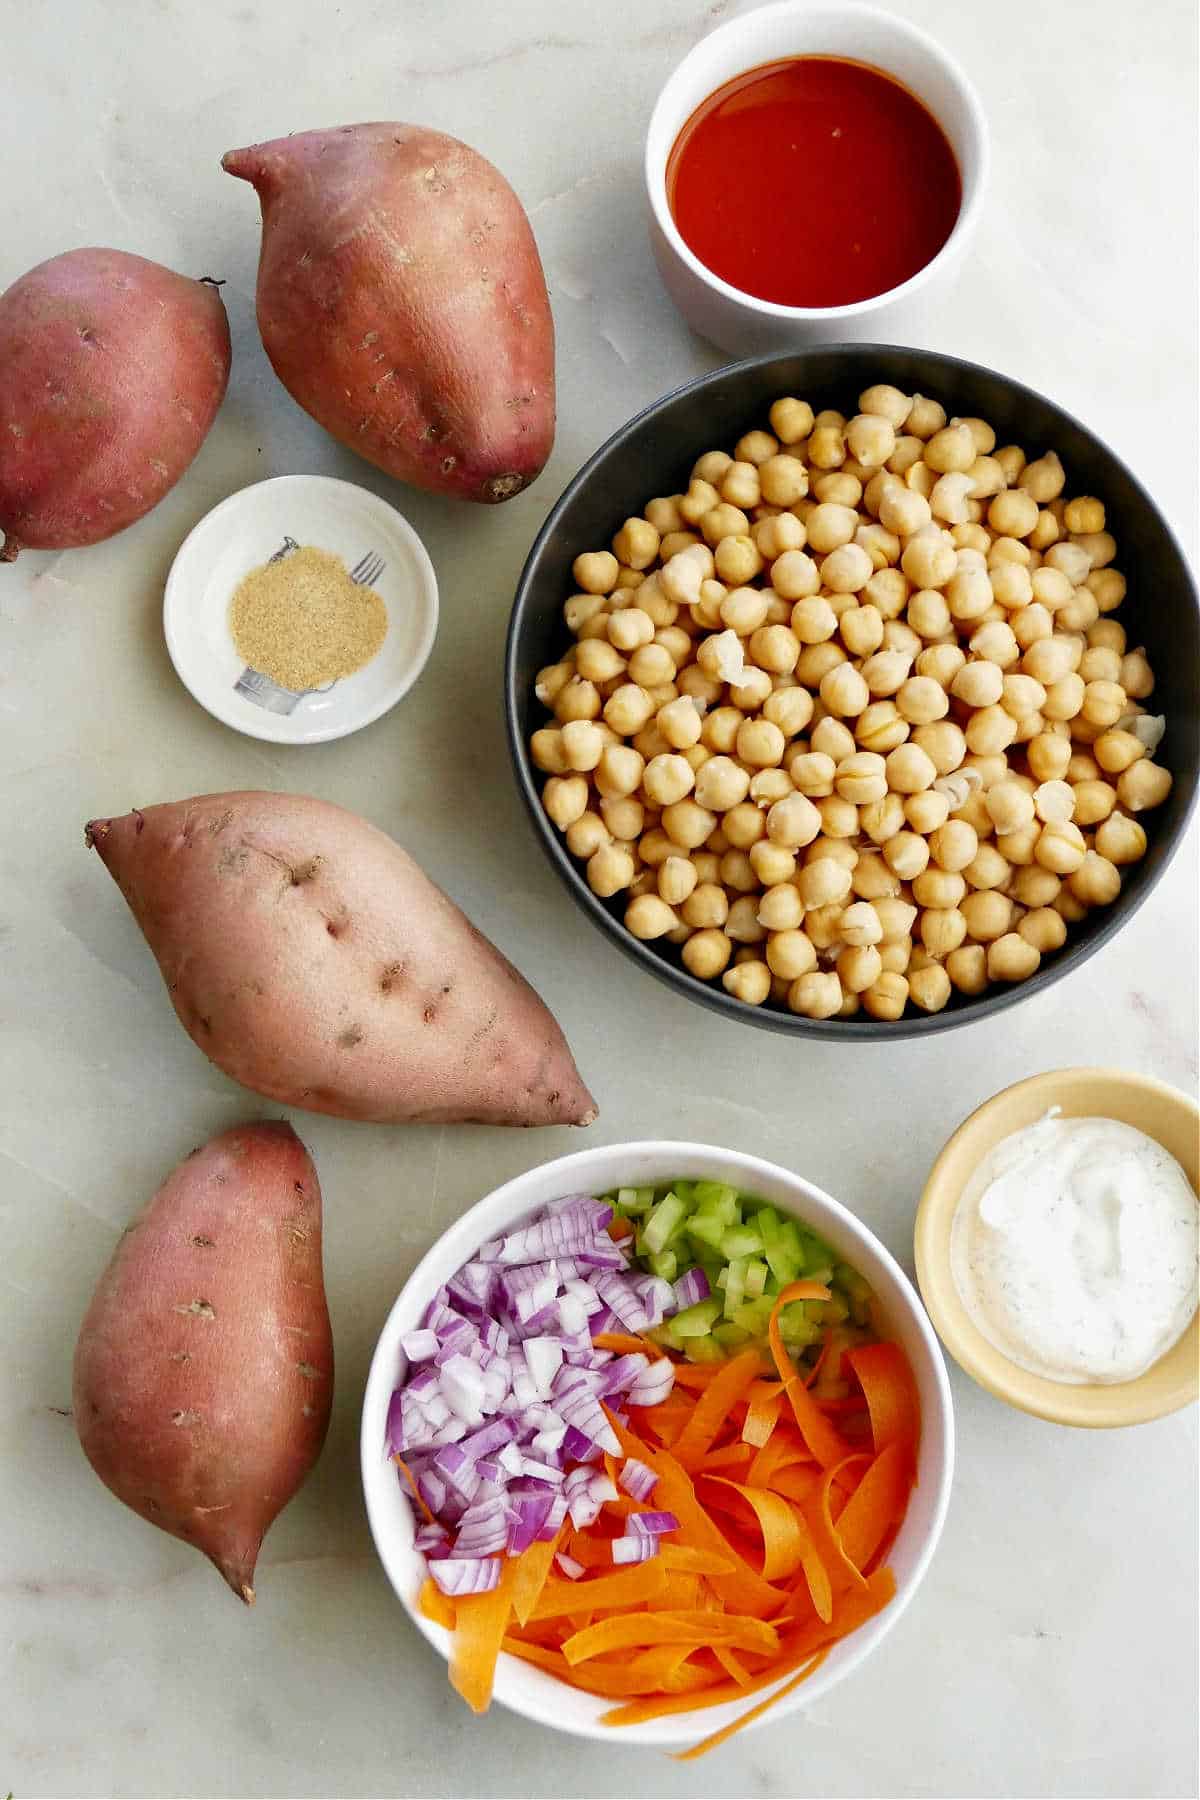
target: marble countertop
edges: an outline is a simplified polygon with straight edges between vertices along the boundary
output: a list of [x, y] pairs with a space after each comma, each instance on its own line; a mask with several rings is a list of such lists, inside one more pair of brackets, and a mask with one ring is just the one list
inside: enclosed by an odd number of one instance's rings
[[[700, 1767], [564, 1738], [505, 1713], [468, 1717], [387, 1585], [368, 1537], [357, 1473], [357, 1413], [373, 1340], [400, 1283], [437, 1232], [497, 1181], [581, 1143], [566, 1130], [380, 1129], [297, 1116], [326, 1190], [326, 1269], [339, 1360], [336, 1416], [320, 1467], [269, 1535], [249, 1616], [192, 1551], [147, 1528], [107, 1496], [82, 1459], [67, 1410], [76, 1324], [119, 1230], [182, 1154], [220, 1128], [271, 1111], [213, 1071], [173, 1022], [151, 957], [80, 833], [87, 816], [231, 786], [310, 790], [355, 808], [394, 833], [535, 981], [561, 1020], [603, 1105], [592, 1140], [690, 1134], [753, 1150], [801, 1169], [857, 1210], [911, 1269], [912, 1212], [931, 1158], [980, 1099], [1033, 1070], [1101, 1059], [1195, 1086], [1195, 837], [1119, 941], [1051, 992], [976, 1028], [895, 1047], [793, 1044], [705, 1015], [623, 962], [565, 899], [533, 840], [508, 772], [498, 676], [510, 594], [528, 544], [566, 479], [613, 427], [667, 388], [720, 360], [686, 331], [658, 285], [641, 225], [640, 139], [657, 86], [690, 44], [735, 5], [678, 0], [522, 0], [504, 9], [475, 0], [225, 0], [35, 6], [2, 0], [6, 217], [0, 287], [40, 259], [83, 242], [117, 244], [186, 271], [221, 275], [236, 342], [231, 393], [197, 464], [154, 514], [107, 544], [67, 555], [29, 554], [0, 574], [0, 1518], [0, 1791], [26, 1796], [1188, 1795], [1195, 1785], [1196, 1411], [1130, 1432], [1070, 1433], [1009, 1411], [951, 1369], [959, 1426], [958, 1473], [944, 1542], [917, 1600], [868, 1665], [817, 1707], [738, 1739]], [[994, 177], [978, 239], [957, 288], [931, 293], [905, 335], [1019, 375], [1085, 419], [1132, 463], [1195, 554], [1194, 8], [1181, 0], [1130, 10], [1115, 0], [1013, 0], [1003, 9], [896, 0], [963, 59], [994, 127]], [[258, 208], [217, 166], [228, 147], [308, 127], [390, 116], [426, 121], [472, 141], [503, 168], [528, 206], [548, 271], [560, 344], [560, 427], [552, 464], [535, 487], [501, 509], [472, 511], [403, 490], [338, 448], [288, 398], [265, 363], [252, 318]], [[441, 633], [424, 679], [394, 713], [354, 738], [306, 751], [257, 745], [210, 720], [175, 680], [161, 637], [162, 582], [180, 540], [217, 500], [248, 482], [286, 470], [339, 474], [397, 500], [426, 540], [442, 580]]]

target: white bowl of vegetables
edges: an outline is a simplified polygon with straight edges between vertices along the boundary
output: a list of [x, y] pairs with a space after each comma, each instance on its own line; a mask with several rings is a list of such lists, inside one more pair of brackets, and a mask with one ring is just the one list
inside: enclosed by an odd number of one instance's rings
[[587, 1738], [702, 1751], [735, 1730], [815, 1701], [861, 1662], [898, 1619], [928, 1568], [945, 1518], [954, 1456], [952, 1404], [940, 1350], [913, 1286], [882, 1243], [846, 1208], [799, 1176], [750, 1154], [685, 1142], [652, 1141], [592, 1148], [525, 1173], [480, 1201], [440, 1238], [411, 1275], [384, 1325], [367, 1382], [361, 1430], [362, 1477], [370, 1525], [384, 1569], [418, 1629], [450, 1664], [451, 1681], [478, 1712], [494, 1698], [531, 1719]]

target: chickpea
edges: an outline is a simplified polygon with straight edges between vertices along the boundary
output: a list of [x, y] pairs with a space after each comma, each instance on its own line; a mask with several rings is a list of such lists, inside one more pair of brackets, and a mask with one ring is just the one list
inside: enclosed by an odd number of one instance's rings
[[1030, 824], [1035, 819], [1035, 803], [1032, 795], [1017, 780], [1008, 779], [997, 782], [985, 792], [984, 800], [988, 813], [997, 832], [1002, 834], [1017, 831]]
[[866, 804], [860, 808], [860, 828], [876, 844], [881, 846], [899, 831], [903, 830], [906, 822], [901, 796], [889, 792], [879, 801]]
[[911, 588], [908, 579], [899, 568], [889, 568], [875, 573], [863, 591], [861, 603], [874, 605], [886, 622], [899, 619], [906, 605]]
[[1012, 871], [1010, 862], [993, 843], [981, 843], [974, 859], [968, 864], [963, 872], [967, 883], [975, 890], [999, 889], [1004, 887], [1010, 879]]
[[872, 558], [861, 545], [854, 543], [844, 545], [828, 554], [819, 566], [822, 583], [835, 594], [855, 594], [864, 589], [874, 570]]
[[[609, 898], [630, 886], [635, 876], [635, 860], [626, 843], [605, 843], [597, 846], [589, 857], [586, 867], [586, 877], [590, 888], [598, 897]], [[673, 913], [665, 929], [675, 924]]]
[[[890, 752], [886, 758], [886, 772], [888, 788], [893, 792], [906, 795], [918, 793], [932, 786], [938, 774], [931, 757], [915, 743], [906, 742]], [[902, 688], [899, 703], [902, 708], [904, 691]]]
[[706, 543], [714, 553], [724, 540], [738, 538], [749, 540], [750, 520], [742, 510], [723, 501], [719, 502], [703, 514], [699, 522], [700, 530]]
[[1102, 533], [1105, 529], [1105, 508], [1100, 500], [1090, 497], [1076, 498], [1067, 503], [1064, 514], [1064, 524], [1070, 533]]
[[808, 472], [803, 462], [796, 457], [785, 452], [778, 452], [756, 465], [763, 500], [781, 507], [789, 507], [808, 493], [809, 481]]
[[807, 438], [813, 429], [813, 414], [811, 406], [805, 401], [787, 397], [775, 402], [770, 409], [769, 418], [772, 429], [781, 443], [790, 445]]
[[641, 836], [645, 823], [645, 809], [641, 802], [632, 796], [602, 798], [600, 805], [601, 815], [610, 834], [614, 838], [630, 844]]
[[542, 798], [545, 810], [560, 831], [564, 831], [582, 817], [587, 808], [589, 790], [587, 781], [580, 775], [552, 777], [545, 783]]
[[911, 881], [927, 868], [930, 858], [930, 848], [926, 839], [910, 831], [900, 831], [887, 839], [882, 846], [882, 853], [885, 861], [894, 874], [903, 881]]
[[[950, 709], [950, 701], [946, 695], [946, 689], [930, 675], [911, 675], [896, 691], [896, 708], [902, 719], [906, 717], [910, 725], [929, 725], [939, 718], [944, 718]], [[928, 781], [924, 782], [922, 787], [928, 787]]]
[[1070, 760], [1071, 750], [1070, 740], [1042, 732], [1029, 741], [1025, 748], [1026, 760], [1032, 775], [1039, 781], [1051, 781], [1065, 778]]
[[836, 770], [835, 759], [829, 754], [817, 751], [805, 751], [801, 749], [793, 753], [788, 762], [787, 771], [795, 787], [801, 794], [816, 798], [827, 796], [833, 793]]
[[797, 872], [796, 853], [787, 846], [774, 843], [764, 836], [753, 843], [748, 850], [749, 864], [758, 882], [766, 889], [792, 880]]
[[1021, 652], [1014, 630], [1008, 623], [999, 621], [987, 621], [974, 632], [968, 642], [968, 649], [977, 658], [997, 663], [1003, 670], [1020, 660]]
[[[1085, 680], [1082, 703], [1079, 710], [1081, 717], [1090, 725], [1101, 731], [1116, 726], [1126, 711], [1127, 699], [1124, 691], [1117, 682], [1103, 679]], [[1083, 681], [1084, 677], [1078, 673], [1074, 676], [1076, 681]]]
[[840, 468], [846, 459], [844, 428], [833, 425], [816, 425], [808, 438], [808, 457], [811, 467], [824, 470]]
[[[820, 587], [820, 579], [816, 563], [803, 549], [785, 550], [771, 565], [770, 576], [772, 588], [787, 600], [802, 601], [816, 595]], [[830, 630], [821, 635], [829, 636], [836, 628], [836, 619], [831, 617]], [[801, 641], [820, 641], [816, 638], [806, 638], [798, 631]], [[793, 614], [793, 628], [797, 630]]]
[[746, 852], [728, 847], [721, 856], [719, 867], [719, 880], [727, 893], [746, 896], [756, 893], [760, 884]]
[[837, 763], [855, 753], [856, 745], [852, 731], [839, 719], [827, 715], [820, 718], [809, 738], [811, 751], [828, 755]]
[[693, 799], [686, 798], [663, 807], [662, 826], [674, 843], [686, 851], [697, 849], [707, 840], [717, 824], [716, 816]]
[[1053, 906], [1048, 905], [1028, 911], [1020, 920], [1017, 926], [1017, 934], [1041, 954], [1046, 954], [1061, 947], [1067, 937], [1067, 922]]
[[766, 834], [770, 842], [787, 850], [796, 850], [812, 842], [817, 836], [821, 827], [821, 816], [816, 806], [803, 793], [795, 792], [774, 802], [766, 813]]
[[852, 456], [865, 467], [874, 469], [882, 466], [892, 454], [896, 441], [895, 428], [891, 420], [881, 414], [864, 412], [851, 419], [846, 428], [846, 442]]
[[910, 967], [908, 978], [909, 996], [915, 1005], [927, 1013], [942, 1011], [950, 999], [951, 983], [945, 968], [939, 962], [930, 962], [919, 968]]
[[967, 934], [967, 924], [963, 912], [956, 907], [936, 908], [927, 907], [920, 913], [918, 929], [923, 948], [929, 957], [940, 959], [947, 955], [962, 944]]
[[895, 1022], [903, 1016], [909, 992], [908, 983], [903, 973], [882, 968], [881, 972], [874, 984], [862, 993], [862, 1005], [873, 1018]]
[[859, 828], [857, 804], [835, 793], [834, 795], [822, 798], [816, 804], [821, 820], [821, 829], [826, 837], [836, 839], [857, 837]]
[[1035, 860], [1042, 866], [1061, 876], [1068, 876], [1080, 867], [1086, 854], [1086, 845], [1082, 833], [1072, 821], [1043, 825], [1034, 850]]
[[560, 737], [562, 754], [568, 770], [588, 774], [598, 766], [605, 747], [604, 737], [601, 729], [592, 720], [570, 720], [561, 728]]
[[661, 808], [680, 801], [693, 790], [696, 777], [689, 763], [680, 755], [669, 752], [655, 757], [646, 765], [642, 786], [647, 799], [653, 804]]
[[757, 914], [758, 922], [771, 932], [799, 929], [804, 915], [804, 909], [798, 890], [789, 882], [784, 882], [767, 889], [760, 897]]
[[696, 774], [694, 789], [697, 804], [713, 813], [725, 813], [744, 801], [749, 791], [750, 777], [748, 772], [728, 756], [718, 754], [711, 757]]
[[933, 434], [925, 445], [924, 459], [928, 466], [939, 473], [964, 472], [971, 467], [978, 453], [970, 429], [961, 421], [944, 427]]
[[682, 906], [681, 914], [684, 921], [697, 931], [723, 927], [729, 912], [729, 901], [724, 889], [714, 882], [700, 881]]
[[872, 695], [879, 697], [895, 694], [908, 678], [912, 663], [912, 657], [903, 651], [892, 649], [878, 651], [865, 660], [860, 671]]
[[930, 855], [940, 869], [953, 873], [965, 871], [974, 861], [979, 851], [978, 835], [972, 826], [960, 818], [953, 818], [934, 830], [928, 840]]
[[586, 861], [596, 850], [609, 841], [609, 832], [601, 817], [594, 812], [586, 811], [566, 829], [565, 840], [571, 854]]
[[1114, 813], [1100, 824], [1095, 836], [1095, 847], [1101, 856], [1117, 867], [1122, 867], [1140, 860], [1145, 854], [1148, 840], [1145, 831], [1137, 821], [1122, 813]]
[[814, 971], [802, 975], [789, 986], [787, 1000], [788, 1008], [800, 1015], [815, 1019], [823, 1019], [835, 1016], [842, 1006], [843, 993], [838, 974], [831, 972]]
[[911, 491], [918, 492], [923, 498], [930, 499], [937, 477], [922, 458], [911, 465], [906, 471], [904, 477], [904, 485]]
[[888, 867], [879, 851], [861, 850], [851, 872], [851, 888], [858, 898], [874, 901], [899, 896], [901, 882]]
[[988, 526], [997, 534], [1023, 540], [1036, 526], [1038, 515], [1038, 505], [1026, 489], [1019, 487], [1001, 492], [992, 499], [987, 511]]
[[751, 634], [749, 645], [750, 654], [759, 668], [773, 675], [786, 674], [790, 675], [795, 668], [800, 654], [800, 643], [794, 632], [782, 624], [762, 625]]
[[690, 973], [702, 980], [711, 980], [722, 974], [728, 965], [733, 948], [732, 942], [723, 930], [713, 927], [696, 930], [685, 944], [682, 951], [682, 961]]
[[950, 693], [957, 699], [974, 708], [993, 706], [1001, 700], [1004, 690], [1005, 676], [999, 665], [986, 661], [968, 661], [958, 673], [951, 685]]
[[977, 755], [989, 756], [1001, 753], [1016, 738], [1018, 724], [1002, 706], [987, 706], [973, 712], [965, 727], [965, 738], [969, 750]]
[[642, 571], [650, 567], [657, 558], [660, 542], [660, 533], [646, 518], [629, 517], [613, 539], [612, 548], [620, 563], [635, 571]]
[[991, 590], [996, 602], [1009, 611], [1019, 610], [1032, 603], [1034, 596], [1031, 576], [1028, 570], [1017, 561], [999, 561], [991, 568]]
[[1080, 902], [1089, 907], [1110, 905], [1120, 892], [1121, 880], [1119, 868], [1105, 856], [1093, 849], [1089, 849], [1079, 867], [1067, 876], [1067, 885], [1071, 892]]
[[961, 910], [966, 920], [968, 936], [980, 944], [990, 943], [1012, 929], [1014, 908], [1012, 900], [996, 889], [979, 889], [971, 892], [962, 901]]
[[928, 835], [945, 823], [950, 813], [950, 799], [945, 793], [930, 788], [906, 795], [903, 804], [906, 819], [915, 831]]
[[676, 750], [685, 750], [699, 743], [702, 729], [702, 720], [700, 712], [690, 697], [682, 695], [659, 709], [655, 722], [667, 742]]
[[769, 672], [755, 666], [747, 666], [742, 680], [731, 684], [729, 689], [731, 702], [743, 713], [752, 714], [758, 711], [772, 691], [772, 679]]
[[945, 524], [954, 526], [966, 523], [969, 517], [969, 502], [972, 485], [972, 476], [963, 472], [943, 473], [935, 483], [929, 498], [930, 507], [933, 517]]
[[786, 747], [786, 740], [781, 730], [768, 719], [745, 719], [738, 729], [736, 741], [736, 748], [739, 759], [755, 768], [775, 766], [781, 763]]
[[639, 648], [633, 652], [628, 661], [628, 672], [630, 680], [644, 689], [652, 691], [661, 686], [673, 682], [676, 671], [674, 660], [664, 646], [655, 641]]
[[1026, 465], [1018, 478], [1019, 486], [1040, 506], [1058, 498], [1065, 485], [1065, 472], [1057, 454], [1049, 452], [1034, 462]]
[[837, 956], [836, 970], [844, 991], [855, 993], [863, 992], [878, 980], [882, 972], [882, 964], [879, 951], [873, 944], [847, 944]]
[[938, 527], [931, 525], [921, 528], [908, 539], [901, 557], [901, 569], [916, 588], [935, 588], [944, 586], [956, 572], [958, 551], [947, 541]]
[[1068, 924], [1081, 922], [1087, 915], [1087, 909], [1064, 884], [1053, 904], [1053, 908], [1062, 918]]
[[554, 714], [559, 723], [563, 724], [578, 719], [595, 719], [601, 711], [601, 696], [594, 682], [574, 674], [558, 693], [554, 706]]
[[671, 906], [678, 907], [690, 896], [697, 886], [698, 876], [694, 864], [687, 858], [672, 853], [659, 866], [657, 884], [659, 896]]
[[731, 905], [725, 928], [728, 937], [738, 944], [757, 944], [766, 941], [767, 931], [758, 921], [757, 912], [758, 902], [750, 893], [743, 893]]
[[1006, 888], [1016, 903], [1032, 909], [1039, 909], [1050, 906], [1060, 890], [1061, 880], [1057, 875], [1034, 862], [1017, 869]]
[[1098, 681], [1119, 685], [1122, 662], [1121, 654], [1115, 649], [1092, 644], [1089, 631], [1088, 645], [1083, 654], [1077, 671], [1087, 684]]
[[791, 512], [783, 513], [762, 519], [752, 526], [751, 537], [761, 556], [771, 564], [787, 551], [803, 549], [807, 539], [806, 527]]
[[532, 735], [530, 742], [531, 758], [538, 769], [548, 774], [565, 775], [571, 770], [560, 727], [542, 727]]
[[1007, 932], [988, 945], [987, 952], [987, 972], [990, 980], [1000, 982], [1013, 982], [1023, 980], [1035, 973], [1040, 964], [1041, 957], [1038, 948], [1016, 932]]
[[[670, 753], [671, 747], [658, 728], [656, 723], [653, 719], [647, 726], [633, 736], [632, 745], [647, 763], [657, 755]], [[656, 709], [666, 701], [653, 692], [648, 695]], [[677, 697], [667, 690], [671, 697]]]
[[873, 701], [863, 711], [856, 722], [854, 729], [856, 739], [863, 749], [885, 755], [908, 739], [910, 732], [909, 724], [901, 717], [895, 704], [890, 701]]
[[616, 587], [619, 571], [619, 564], [616, 556], [607, 551], [579, 554], [573, 563], [572, 572], [576, 584], [584, 593], [594, 595], [608, 595]]
[[757, 466], [747, 461], [731, 461], [717, 486], [722, 500], [745, 510], [758, 506], [762, 498], [760, 478]]
[[1098, 735], [1091, 746], [1098, 772], [1102, 770], [1109, 775], [1120, 775], [1145, 757], [1146, 750], [1140, 739], [1132, 732], [1119, 728], [1112, 728]]
[[717, 541], [715, 555], [715, 570], [720, 580], [731, 587], [738, 588], [751, 581], [762, 571], [764, 559], [753, 538], [745, 533], [729, 533]]
[[1174, 782], [1171, 773], [1147, 758], [1133, 763], [1122, 772], [1117, 782], [1117, 797], [1122, 807], [1131, 814], [1156, 807], [1165, 801]]
[[1120, 682], [1130, 700], [1142, 700], [1150, 697], [1154, 688], [1154, 677], [1144, 651], [1140, 648], [1122, 657]]
[[625, 683], [617, 688], [606, 701], [603, 708], [603, 716], [607, 724], [621, 736], [626, 737], [634, 735], [648, 724], [654, 713], [653, 701], [643, 688], [632, 683]]
[[906, 608], [905, 616], [908, 623], [919, 636], [928, 640], [943, 638], [952, 630], [950, 607], [945, 596], [938, 589], [920, 589], [911, 595]]
[[627, 655], [652, 643], [655, 635], [655, 627], [649, 615], [641, 607], [632, 606], [618, 611], [607, 616], [606, 627], [610, 644], [616, 652]]
[[802, 867], [796, 877], [796, 887], [805, 909], [812, 910], [840, 903], [851, 891], [852, 871], [830, 857], [822, 857]]

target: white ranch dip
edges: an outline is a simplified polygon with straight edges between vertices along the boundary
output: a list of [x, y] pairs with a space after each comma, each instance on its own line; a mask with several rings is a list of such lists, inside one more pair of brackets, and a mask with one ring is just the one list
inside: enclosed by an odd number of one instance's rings
[[1200, 1208], [1183, 1168], [1157, 1142], [1128, 1125], [1106, 1118], [1060, 1118], [1055, 1109], [1038, 1123], [1002, 1139], [975, 1170], [959, 1201], [952, 1224], [951, 1265], [958, 1292], [974, 1324], [1007, 1358], [1038, 1375], [1064, 1384], [1115, 1383], [1141, 1375], [1181, 1337], [1196, 1309]]

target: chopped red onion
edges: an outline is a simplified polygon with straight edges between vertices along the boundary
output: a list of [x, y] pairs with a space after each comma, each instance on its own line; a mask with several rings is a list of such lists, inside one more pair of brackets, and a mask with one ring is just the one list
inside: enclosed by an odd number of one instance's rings
[[454, 1557], [437, 1560], [431, 1563], [430, 1571], [439, 1589], [445, 1594], [452, 1597], [492, 1591], [498, 1585], [500, 1578], [500, 1564], [498, 1558], [490, 1557]]
[[513, 1499], [509, 1515], [507, 1550], [510, 1555], [519, 1555], [533, 1543], [546, 1523], [556, 1497], [549, 1489], [538, 1492], [521, 1493]]
[[658, 1554], [658, 1545], [657, 1538], [638, 1535], [627, 1535], [612, 1539], [612, 1559], [614, 1564], [634, 1564], [648, 1561]]
[[649, 1501], [659, 1478], [649, 1466], [635, 1458], [627, 1457], [618, 1473], [618, 1483], [636, 1500], [643, 1503]]
[[677, 1516], [669, 1511], [635, 1513], [629, 1516], [628, 1525], [632, 1531], [639, 1534], [655, 1537], [667, 1533], [676, 1531], [680, 1528]]
[[567, 1502], [565, 1493], [561, 1488], [555, 1491], [551, 1506], [544, 1524], [537, 1534], [538, 1541], [551, 1541], [557, 1535], [567, 1517]]
[[586, 1572], [585, 1566], [572, 1557], [562, 1552], [557, 1552], [555, 1558], [556, 1563], [564, 1575], [573, 1582], [582, 1578]]
[[709, 1282], [704, 1270], [698, 1264], [690, 1269], [673, 1284], [673, 1301], [667, 1310], [671, 1313], [683, 1310], [709, 1297], [711, 1291]]
[[602, 1453], [597, 1444], [573, 1426], [567, 1426], [562, 1447], [564, 1460], [582, 1463], [599, 1460]]
[[512, 1479], [522, 1474], [523, 1460], [521, 1452], [513, 1442], [504, 1446], [500, 1451], [496, 1460]]
[[434, 1356], [440, 1346], [436, 1332], [428, 1327], [403, 1333], [400, 1338], [400, 1346], [410, 1363], [414, 1363], [426, 1360]]

